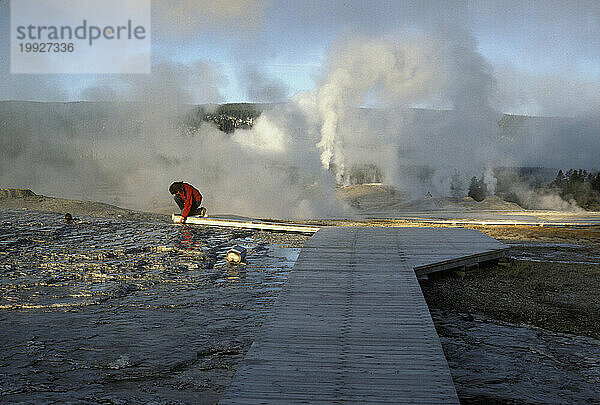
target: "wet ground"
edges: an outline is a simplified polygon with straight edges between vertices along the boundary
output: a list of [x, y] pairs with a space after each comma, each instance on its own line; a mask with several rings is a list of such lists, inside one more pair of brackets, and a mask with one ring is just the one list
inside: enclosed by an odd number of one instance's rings
[[[0, 212], [0, 362], [0, 403], [216, 403], [252, 342], [295, 261], [306, 236], [181, 226], [143, 217], [135, 219], [81, 217], [75, 224], [65, 224], [61, 214], [6, 209]], [[583, 240], [572, 239], [563, 242], [504, 240], [512, 245], [513, 260], [496, 267], [468, 273], [464, 278], [442, 277], [422, 284], [462, 403], [600, 403], [600, 330], [599, 268], [597, 250]], [[225, 252], [236, 243], [248, 248], [247, 265], [231, 266], [224, 261]]]
[[443, 347], [461, 403], [472, 404], [508, 403], [514, 404], [600, 404], [600, 341], [587, 337], [556, 333], [536, 327], [499, 322], [489, 318], [433, 309], [431, 313]]
[[563, 263], [600, 264], [600, 251], [597, 246], [593, 246], [585, 244], [569, 243], [533, 242], [509, 241], [508, 243], [511, 247], [513, 252], [511, 257], [522, 260], [542, 262]]
[[511, 245], [511, 258], [500, 263], [457, 274], [450, 272], [420, 283], [450, 367], [461, 404], [509, 403], [517, 404], [600, 404], [600, 305], [600, 265], [596, 264], [598, 251], [587, 244], [563, 243], [521, 242], [512, 240]]
[[[60, 215], [17, 211], [0, 211], [0, 346], [0, 402], [67, 403], [214, 403], [233, 375], [237, 364], [244, 356], [295, 260], [305, 237], [268, 238], [252, 231], [232, 231], [117, 219], [83, 218], [73, 224], [64, 224]], [[236, 243], [248, 248], [247, 265], [231, 266], [224, 261], [226, 251]], [[277, 247], [282, 240], [287, 247]]]

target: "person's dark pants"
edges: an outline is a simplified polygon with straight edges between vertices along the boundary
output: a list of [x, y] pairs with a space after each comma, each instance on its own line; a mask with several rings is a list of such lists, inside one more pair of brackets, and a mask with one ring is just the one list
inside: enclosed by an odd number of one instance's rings
[[[200, 202], [194, 201], [193, 200], [189, 216], [193, 216], [194, 215], [199, 214]], [[174, 199], [181, 211], [183, 211], [185, 204], [184, 200], [178, 195], [174, 195]]]

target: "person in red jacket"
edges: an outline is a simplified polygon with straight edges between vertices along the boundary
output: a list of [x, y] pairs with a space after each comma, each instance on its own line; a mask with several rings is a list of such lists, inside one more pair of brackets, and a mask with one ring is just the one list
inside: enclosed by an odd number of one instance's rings
[[175, 201], [181, 210], [181, 218], [180, 223], [185, 222], [188, 216], [198, 214], [201, 216], [205, 216], [205, 209], [200, 206], [202, 200], [202, 196], [196, 188], [189, 184], [182, 182], [173, 182], [169, 188], [169, 192], [173, 195]]

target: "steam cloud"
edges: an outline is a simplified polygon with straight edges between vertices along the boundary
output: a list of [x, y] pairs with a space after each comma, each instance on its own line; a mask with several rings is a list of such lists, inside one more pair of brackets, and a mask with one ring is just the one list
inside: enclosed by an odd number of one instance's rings
[[[316, 92], [315, 96], [321, 121], [321, 140], [317, 145], [321, 152], [321, 162], [328, 170], [335, 163], [337, 182], [344, 183], [348, 181], [348, 168], [367, 139], [371, 139], [368, 146], [375, 149], [372, 156], [388, 175], [388, 181], [399, 183], [396, 173], [402, 153], [425, 153], [429, 160], [444, 156], [443, 160], [454, 165], [464, 161], [465, 151], [475, 152], [479, 165], [493, 158], [493, 151], [487, 149], [487, 137], [491, 136], [492, 124], [499, 115], [489, 107], [489, 99], [494, 83], [490, 68], [476, 51], [474, 41], [467, 33], [457, 32], [436, 36], [403, 39], [397, 42], [359, 38], [337, 44], [328, 57], [328, 71], [324, 82]], [[411, 127], [408, 107], [421, 103], [435, 104], [452, 108], [450, 119], [444, 124], [419, 122], [420, 129]], [[359, 117], [360, 120], [384, 121], [392, 124], [385, 128], [379, 128], [376, 122], [366, 126], [356, 121], [356, 109], [366, 102], [367, 96], [375, 96], [383, 115], [376, 117]], [[398, 114], [404, 113], [405, 120], [397, 120]], [[414, 163], [408, 155], [404, 163]], [[394, 148], [398, 149], [396, 156], [389, 150]], [[377, 135], [370, 131], [377, 127]], [[362, 125], [362, 130], [352, 130]], [[416, 162], [422, 157], [414, 156]]]
[[[594, 136], [600, 130], [596, 113], [568, 120], [529, 121], [518, 128], [518, 133], [507, 134], [497, 125], [502, 115], [490, 106], [496, 94], [496, 82], [491, 67], [478, 52], [473, 36], [461, 30], [418, 35], [408, 34], [386, 39], [352, 36], [336, 42], [329, 52], [320, 83], [311, 91], [301, 92], [262, 114], [251, 129], [239, 129], [229, 136], [207, 123], [193, 129], [181, 125], [193, 101], [217, 103], [223, 98], [219, 90], [228, 79], [219, 72], [219, 67], [205, 62], [188, 65], [164, 63], [154, 65], [152, 76], [122, 76], [119, 82], [102, 82], [81, 92], [84, 99], [108, 102], [88, 104], [39, 104], [3, 103], [0, 119], [0, 181], [7, 186], [30, 187], [39, 192], [107, 201], [135, 208], [173, 210], [166, 189], [173, 180], [183, 180], [197, 185], [205, 196], [205, 205], [211, 210], [266, 217], [313, 217], [346, 214], [346, 208], [333, 197], [335, 184], [350, 184], [353, 168], [368, 165], [378, 166], [386, 183], [396, 186], [415, 198], [426, 195], [450, 196], [470, 175], [482, 176], [490, 192], [497, 187], [492, 168], [497, 166], [540, 165], [563, 168], [574, 162], [591, 167], [599, 153]], [[252, 65], [240, 71], [248, 81], [248, 95], [259, 101], [279, 101], [287, 94], [283, 85]], [[568, 208], [572, 206], [548, 197], [542, 202]], [[444, 111], [411, 109], [419, 105], [434, 106]], [[191, 7], [189, 2], [180, 2], [181, 7]]]
[[275, 102], [282, 102], [286, 100], [288, 95], [288, 88], [282, 80], [271, 77], [264, 72], [256, 65], [246, 65], [239, 71], [239, 80], [243, 83], [248, 99], [254, 102], [268, 103]]
[[333, 197], [333, 186], [328, 176], [315, 164], [305, 164], [311, 160], [310, 146], [294, 140], [302, 128], [296, 125], [294, 111], [286, 111], [286, 105], [263, 116], [246, 136], [237, 133], [232, 136], [226, 135], [211, 124], [205, 122], [198, 128], [187, 128], [184, 123], [192, 107], [188, 102], [195, 98], [194, 91], [213, 98], [205, 101], [217, 101], [221, 97], [217, 89], [226, 79], [204, 62], [192, 66], [163, 63], [158, 65], [151, 76], [123, 76], [120, 83], [102, 83], [84, 90], [83, 96], [97, 100], [113, 100], [105, 103], [44, 104], [19, 102], [5, 102], [0, 110], [2, 140], [1, 149], [2, 157], [0, 181], [6, 186], [27, 187], [42, 193], [104, 201], [130, 207], [171, 212], [173, 207], [166, 189], [172, 181], [181, 179], [197, 185], [205, 196], [204, 203], [212, 211], [271, 217], [302, 217], [321, 216], [340, 211], [340, 205]]

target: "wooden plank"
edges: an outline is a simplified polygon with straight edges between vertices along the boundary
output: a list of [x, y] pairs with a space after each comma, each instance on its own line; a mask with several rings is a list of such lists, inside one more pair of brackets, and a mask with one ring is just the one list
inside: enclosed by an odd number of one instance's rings
[[[223, 218], [215, 218], [191, 216], [187, 218], [186, 223], [199, 225], [240, 228], [265, 230], [302, 233], [307, 233], [312, 234], [318, 231], [321, 227], [296, 224], [291, 224], [254, 220], [227, 219]], [[181, 216], [176, 214], [172, 214], [172, 220], [177, 223], [181, 220]]]

